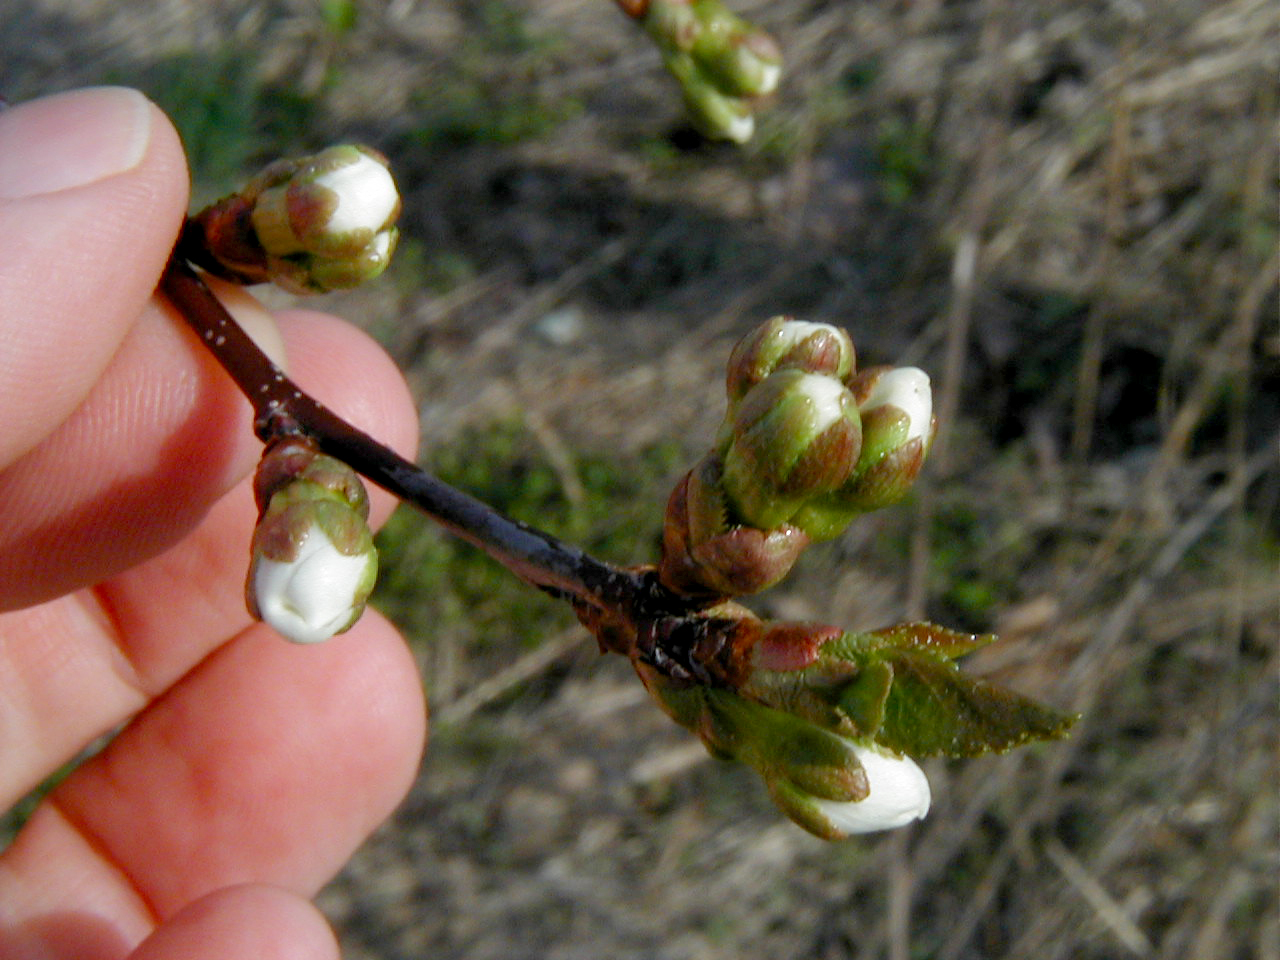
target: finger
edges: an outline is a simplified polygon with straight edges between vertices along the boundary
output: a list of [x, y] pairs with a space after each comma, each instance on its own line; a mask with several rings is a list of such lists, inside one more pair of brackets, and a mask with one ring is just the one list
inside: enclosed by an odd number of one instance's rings
[[387, 816], [412, 781], [426, 724], [421, 689], [413, 659], [391, 626], [374, 613], [346, 635], [322, 645], [302, 647], [284, 642], [259, 625], [219, 649], [143, 713], [102, 752], [79, 769], [41, 805], [0, 862], [0, 912], [10, 931], [49, 930], [51, 919], [77, 912], [84, 926], [103, 931], [102, 941], [132, 944], [184, 906], [220, 888], [241, 883], [269, 883], [308, 897], [336, 872], [366, 835]]
[[227, 960], [231, 958], [252, 958], [256, 960], [338, 960], [338, 947], [332, 932], [324, 918], [311, 903], [287, 891], [265, 885], [255, 884], [232, 887], [205, 896], [184, 908], [161, 926], [130, 955], [130, 960]]
[[[0, 785], [0, 807], [19, 796], [99, 734], [116, 726], [178, 679], [211, 650], [251, 622], [244, 608], [243, 585], [256, 510], [246, 481], [221, 500], [180, 544], [96, 587], [25, 610], [0, 615]], [[280, 321], [295, 375], [328, 406], [411, 457], [416, 439], [416, 420], [407, 389], [390, 360], [368, 337], [341, 321], [318, 315], [287, 315]], [[371, 490], [372, 520], [376, 523], [390, 513], [391, 497]], [[102, 526], [93, 533], [108, 541], [125, 539], [130, 533], [127, 517], [123, 528]], [[149, 520], [145, 513], [131, 520], [141, 525]], [[162, 499], [167, 492], [160, 486], [153, 495]], [[336, 356], [344, 361], [339, 369], [331, 359]]]
[[[110, 363], [81, 405], [31, 451], [0, 474], [0, 609], [31, 605], [108, 577], [180, 539], [214, 501], [249, 470], [262, 448], [252, 433], [250, 406], [169, 305], [155, 298], [146, 305]], [[241, 290], [223, 291], [241, 323], [263, 334], [275, 328], [269, 312]]]
[[178, 137], [162, 113], [137, 92], [116, 88], [99, 88], [54, 95], [0, 112], [0, 304], [0, 407], [4, 420], [0, 435], [0, 466], [8, 464], [65, 419], [96, 381], [148, 299], [176, 237], [187, 200], [187, 173]]

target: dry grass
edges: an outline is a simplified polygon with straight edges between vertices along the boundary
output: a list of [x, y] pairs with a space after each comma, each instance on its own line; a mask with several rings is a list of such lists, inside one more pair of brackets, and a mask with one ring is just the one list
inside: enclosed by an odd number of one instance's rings
[[[715, 766], [649, 705], [622, 663], [601, 662], [569, 633], [532, 652], [494, 635], [475, 653], [454, 637], [428, 636], [428, 680], [436, 693], [437, 738], [407, 804], [322, 897], [353, 958], [1082, 958], [1280, 958], [1278, 897], [1276, 433], [1280, 421], [1276, 163], [1280, 12], [1266, 0], [1075, 2], [738, 2], [783, 41], [790, 77], [752, 149], [680, 151], [664, 139], [678, 108], [656, 60], [605, 0], [370, 4], [353, 34], [329, 35], [304, 3], [11, 0], [0, 16], [0, 86], [15, 97], [113, 76], [146, 80], [165, 57], [244, 50], [259, 83], [290, 81], [314, 106], [301, 140], [357, 135], [385, 148], [408, 190], [409, 263], [381, 288], [331, 300], [332, 309], [366, 321], [403, 363], [422, 402], [427, 443], [444, 444], [467, 428], [519, 416], [573, 500], [576, 458], [587, 451], [629, 458], [667, 436], [696, 453], [722, 412], [718, 369], [735, 337], [772, 312], [847, 324], [865, 361], [909, 360], [933, 371], [948, 424], [919, 499], [810, 556], [798, 576], [757, 604], [776, 613], [871, 627], [911, 612], [1008, 637], [971, 666], [1086, 717], [1071, 741], [1002, 758], [932, 766], [936, 810], [914, 831], [825, 847], [780, 820], [749, 775]], [[440, 105], [457, 101], [486, 119], [469, 127]]]

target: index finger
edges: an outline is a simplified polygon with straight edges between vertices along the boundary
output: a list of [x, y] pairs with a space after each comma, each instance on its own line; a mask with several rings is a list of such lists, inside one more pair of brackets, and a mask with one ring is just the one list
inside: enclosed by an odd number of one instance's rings
[[[246, 481], [217, 502], [207, 517], [176, 546], [93, 588], [0, 618], [0, 807], [27, 790], [87, 742], [135, 713], [217, 646], [250, 623], [243, 602], [243, 584], [256, 509]], [[310, 315], [281, 319], [292, 368], [299, 382], [335, 411], [411, 456], [416, 442], [416, 423], [407, 388], [391, 360], [365, 335], [336, 319]], [[147, 516], [141, 512], [83, 532], [110, 545], [124, 540]], [[390, 512], [390, 497], [370, 491], [375, 520]], [[163, 498], [171, 492], [161, 476], [150, 490], [152, 498]], [[247, 431], [247, 418], [235, 424]]]

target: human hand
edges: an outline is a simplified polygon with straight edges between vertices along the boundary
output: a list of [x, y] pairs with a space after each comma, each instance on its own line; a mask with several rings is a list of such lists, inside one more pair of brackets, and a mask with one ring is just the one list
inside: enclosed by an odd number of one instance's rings
[[[0, 612], [0, 809], [6, 808], [101, 735], [119, 729], [110, 743], [46, 797], [0, 860], [0, 958], [94, 960], [238, 957], [295, 960], [337, 957], [336, 941], [308, 900], [402, 797], [414, 775], [425, 730], [421, 685], [412, 659], [392, 627], [372, 610], [347, 634], [311, 648], [288, 644], [246, 614], [242, 589], [255, 510], [247, 478], [261, 449], [250, 428], [249, 406], [154, 289], [186, 209], [186, 170], [178, 139], [162, 114], [135, 92], [99, 88], [56, 96], [0, 112]], [[416, 435], [412, 402], [391, 361], [361, 333], [333, 318], [297, 310], [273, 317], [245, 294], [232, 291], [227, 305], [303, 386], [344, 416], [411, 457]], [[375, 523], [390, 512], [390, 497], [371, 490]]]

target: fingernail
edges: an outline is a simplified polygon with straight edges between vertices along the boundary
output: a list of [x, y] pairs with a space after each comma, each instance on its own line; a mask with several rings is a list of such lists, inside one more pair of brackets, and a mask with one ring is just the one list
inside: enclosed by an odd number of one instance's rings
[[91, 184], [134, 168], [145, 155], [151, 134], [152, 114], [149, 102], [140, 92], [122, 87], [97, 87], [58, 94], [16, 105], [0, 112], [0, 199], [20, 199]]

